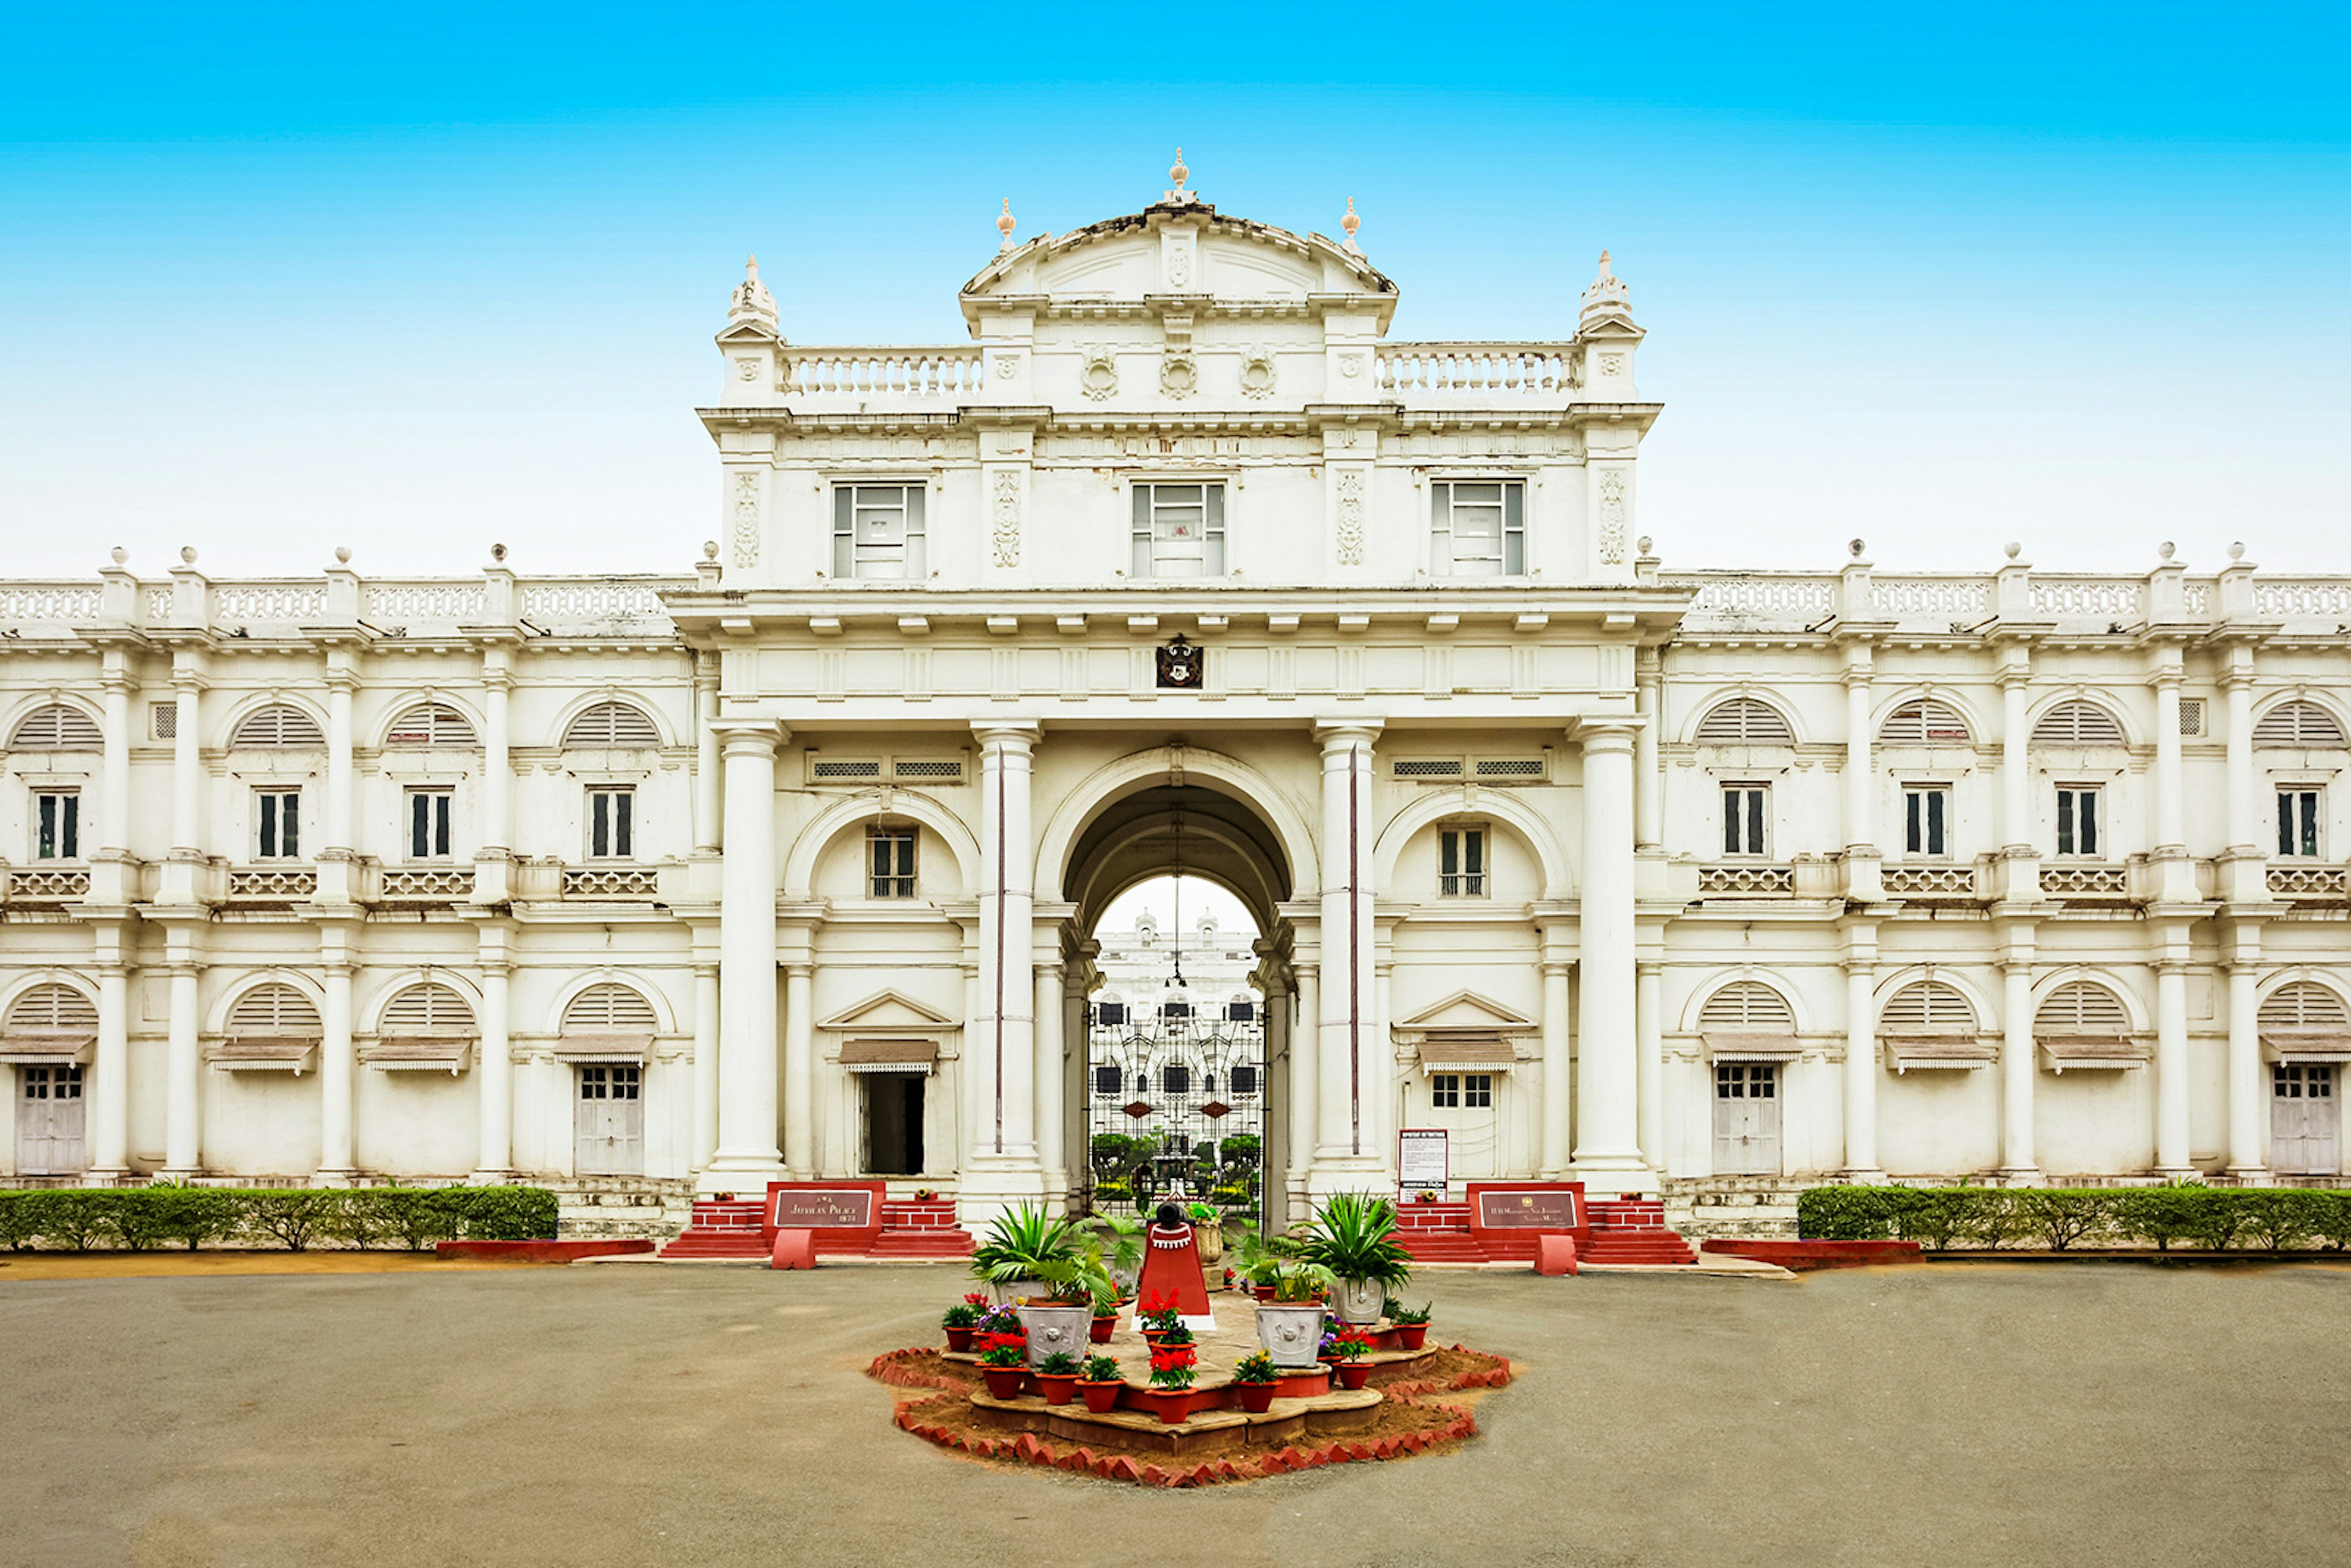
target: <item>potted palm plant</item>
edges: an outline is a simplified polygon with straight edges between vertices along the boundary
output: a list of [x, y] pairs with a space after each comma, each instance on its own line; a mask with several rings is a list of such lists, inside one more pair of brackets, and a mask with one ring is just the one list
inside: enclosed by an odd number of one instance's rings
[[1327, 1270], [1336, 1283], [1332, 1296], [1337, 1317], [1343, 1322], [1364, 1325], [1377, 1323], [1388, 1291], [1410, 1279], [1411, 1259], [1395, 1239], [1396, 1217], [1394, 1203], [1374, 1194], [1343, 1193], [1332, 1195], [1310, 1222], [1299, 1248], [1301, 1258]]
[[1035, 1380], [1048, 1406], [1064, 1406], [1070, 1403], [1081, 1376], [1081, 1364], [1077, 1357], [1065, 1352], [1056, 1352], [1047, 1356], [1033, 1368]]
[[1089, 1411], [1094, 1414], [1108, 1414], [1115, 1408], [1125, 1385], [1115, 1358], [1105, 1355], [1092, 1355], [1084, 1362], [1078, 1387]]
[[996, 1217], [971, 1257], [972, 1274], [994, 1287], [998, 1301], [1016, 1301], [1025, 1295], [1048, 1293], [1041, 1281], [1043, 1266], [1076, 1252], [1075, 1235], [1069, 1221], [1039, 1207], [1023, 1204], [1011, 1207]]
[[1032, 1369], [1045, 1358], [1058, 1353], [1074, 1357], [1085, 1354], [1098, 1292], [1111, 1288], [1109, 1281], [1088, 1257], [1073, 1251], [1039, 1260], [1034, 1266], [1040, 1291], [1025, 1298], [1017, 1307], [1028, 1341]]
[[1316, 1265], [1301, 1265], [1279, 1270], [1272, 1287], [1273, 1301], [1259, 1302], [1255, 1312], [1260, 1344], [1279, 1367], [1311, 1369], [1316, 1365], [1316, 1352], [1322, 1332], [1325, 1312], [1322, 1296], [1330, 1277]]
[[1244, 1357], [1236, 1364], [1233, 1379], [1243, 1410], [1249, 1414], [1266, 1414], [1274, 1396], [1279, 1372], [1270, 1354], [1260, 1350]]

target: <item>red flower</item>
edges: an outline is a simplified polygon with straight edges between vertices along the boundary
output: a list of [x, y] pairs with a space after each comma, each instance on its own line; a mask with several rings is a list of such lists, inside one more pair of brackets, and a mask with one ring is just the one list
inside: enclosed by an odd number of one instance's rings
[[1179, 1302], [1176, 1292], [1155, 1292], [1143, 1300], [1141, 1310], [1145, 1314], [1173, 1310]]
[[1186, 1344], [1161, 1347], [1153, 1351], [1150, 1356], [1151, 1371], [1160, 1372], [1192, 1366], [1196, 1361], [1196, 1346]]

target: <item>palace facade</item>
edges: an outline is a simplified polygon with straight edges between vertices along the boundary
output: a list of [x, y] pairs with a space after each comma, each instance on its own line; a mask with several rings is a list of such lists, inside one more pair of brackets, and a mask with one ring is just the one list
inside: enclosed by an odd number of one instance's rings
[[928, 349], [804, 346], [751, 267], [719, 332], [717, 536], [689, 574], [535, 579], [497, 559], [465, 580], [378, 580], [350, 559], [277, 580], [213, 580], [192, 549], [164, 572], [117, 557], [90, 580], [0, 583], [0, 1170], [22, 1181], [545, 1179], [576, 1192], [731, 1190], [769, 1176], [879, 1175], [953, 1194], [971, 1219], [1016, 1198], [1084, 1198], [1105, 1066], [1145, 1105], [1167, 1082], [1106, 1053], [1162, 989], [1113, 982], [1096, 925], [1116, 894], [1177, 865], [1237, 894], [1258, 931], [1223, 934], [1258, 1061], [1213, 1092], [1261, 1127], [1264, 1192], [1277, 1223], [1317, 1193], [1392, 1184], [1401, 1128], [1446, 1127], [1455, 1176], [1575, 1176], [1605, 1192], [1775, 1191], [1829, 1177], [2335, 1179], [2341, 1063], [2350, 1058], [2350, 582], [2159, 559], [2128, 578], [2037, 570], [2013, 545], [1983, 574], [1881, 572], [1863, 552], [1816, 573], [1665, 569], [1637, 527], [1643, 331], [1604, 256], [1562, 342], [1400, 342], [1386, 336], [1398, 292], [1355, 243], [1225, 216], [1186, 189], [1140, 213], [1003, 247], [959, 293], [969, 340]]

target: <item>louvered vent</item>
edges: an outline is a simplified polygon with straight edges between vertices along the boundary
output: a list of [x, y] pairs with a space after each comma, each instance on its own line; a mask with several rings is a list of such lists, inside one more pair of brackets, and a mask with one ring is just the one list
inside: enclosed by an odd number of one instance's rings
[[316, 748], [324, 747], [324, 737], [318, 724], [309, 715], [291, 706], [282, 704], [266, 706], [250, 715], [238, 726], [231, 739], [233, 748]]
[[2128, 1014], [2120, 998], [2105, 986], [2086, 981], [2074, 981], [2060, 986], [2043, 1000], [2035, 1016], [2035, 1034], [2053, 1038], [2126, 1035], [2129, 1031]]
[[2085, 701], [2075, 700], [2060, 704], [2046, 714], [2037, 726], [2032, 737], [2034, 745], [2088, 747], [2123, 745], [2124, 737], [2120, 725], [2113, 714], [2105, 708]]
[[1526, 782], [1541, 780], [1545, 772], [1545, 759], [1540, 756], [1526, 757], [1484, 757], [1472, 759], [1474, 777], [1481, 780], [1495, 782], [1514, 781]]
[[1497, 785], [1540, 784], [1548, 781], [1549, 765], [1545, 753], [1438, 758], [1413, 757], [1392, 758], [1389, 776], [1397, 780], [1437, 783], [1469, 780]]
[[307, 997], [294, 988], [281, 983], [270, 983], [254, 988], [237, 1001], [229, 1018], [229, 1034], [277, 1038], [321, 1036], [324, 1030], [318, 1010]]
[[410, 707], [394, 721], [386, 735], [385, 745], [389, 747], [469, 747], [475, 744], [475, 733], [464, 715], [455, 708], [440, 703], [424, 703]]
[[650, 1033], [656, 1029], [656, 1019], [652, 1004], [641, 992], [616, 983], [602, 983], [588, 988], [574, 998], [565, 1010], [560, 1029], [567, 1033]]
[[1737, 698], [1718, 705], [1702, 718], [1695, 736], [1700, 744], [1736, 745], [1792, 745], [1792, 731], [1784, 716], [1765, 702], [1751, 698]]
[[1965, 718], [1952, 706], [1932, 699], [1920, 699], [1897, 706], [1885, 720], [1877, 739], [1881, 745], [1900, 746], [1967, 745], [1972, 737]]
[[575, 717], [565, 732], [562, 746], [571, 748], [642, 748], [658, 746], [658, 733], [649, 715], [634, 705], [620, 702], [606, 702], [589, 707]]
[[1787, 998], [1772, 987], [1759, 981], [1738, 981], [1725, 987], [1708, 998], [1698, 1021], [1701, 1032], [1793, 1033], [1795, 1026], [1792, 1007]]
[[12, 750], [99, 751], [103, 749], [102, 734], [97, 722], [83, 711], [58, 703], [37, 709], [19, 724], [10, 743]]
[[156, 740], [176, 740], [178, 730], [178, 707], [176, 702], [161, 702], [149, 705], [151, 738]]
[[2314, 703], [2297, 700], [2282, 704], [2267, 712], [2255, 725], [2254, 740], [2256, 746], [2280, 747], [2339, 747], [2346, 744], [2345, 733], [2332, 713]]
[[69, 987], [53, 983], [36, 986], [18, 998], [6, 1015], [6, 1029], [12, 1031], [44, 1032], [94, 1032], [98, 1025], [96, 1004], [89, 998]]
[[470, 1034], [475, 1029], [475, 1019], [466, 1000], [451, 987], [436, 983], [424, 983], [407, 988], [391, 999], [381, 1017], [380, 1034]]
[[2179, 702], [2179, 732], [2183, 738], [2197, 738], [2207, 735], [2207, 705], [2205, 699], [2199, 697], [2182, 697]]
[[2259, 1012], [2259, 1024], [2264, 1028], [2343, 1027], [2349, 1021], [2342, 998], [2327, 988], [2311, 981], [2294, 981], [2282, 987], [2263, 1001]]
[[893, 761], [893, 778], [904, 781], [961, 781], [965, 776], [965, 763], [961, 758], [899, 758]]
[[1392, 764], [1392, 777], [1402, 779], [1424, 779], [1450, 780], [1461, 779], [1464, 775], [1465, 764], [1463, 758], [1395, 758]]
[[961, 783], [967, 779], [967, 759], [961, 756], [847, 757], [830, 756], [813, 748], [805, 754], [807, 777], [810, 783], [852, 783], [889, 781], [912, 784]]
[[1972, 1031], [1976, 1022], [1971, 1005], [1959, 990], [1941, 981], [1919, 980], [1904, 987], [1886, 1003], [1880, 1019], [1881, 1032], [1889, 1035], [1961, 1032]]

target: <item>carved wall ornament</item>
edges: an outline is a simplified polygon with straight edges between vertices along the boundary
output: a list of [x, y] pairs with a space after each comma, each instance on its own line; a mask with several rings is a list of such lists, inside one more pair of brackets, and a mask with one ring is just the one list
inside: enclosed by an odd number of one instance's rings
[[1361, 470], [1340, 470], [1336, 475], [1337, 509], [1336, 544], [1339, 564], [1346, 566], [1361, 565], [1363, 560], [1364, 538], [1364, 476]]
[[1084, 361], [1081, 375], [1081, 386], [1086, 396], [1094, 401], [1104, 401], [1115, 394], [1118, 389], [1118, 372], [1115, 357], [1108, 348], [1096, 346], [1083, 349]]
[[1271, 353], [1262, 347], [1244, 350], [1239, 377], [1240, 391], [1249, 397], [1261, 399], [1270, 394], [1276, 385], [1276, 372]]
[[758, 361], [754, 358], [737, 358], [735, 362], [738, 380], [748, 382], [757, 380], [758, 370]]
[[1346, 352], [1339, 356], [1339, 367], [1343, 376], [1351, 379], [1360, 376], [1364, 368], [1364, 355], [1360, 352]]
[[1187, 243], [1179, 242], [1169, 248], [1167, 258], [1167, 275], [1170, 285], [1178, 290], [1187, 287], [1191, 279], [1191, 247]]
[[[1156, 651], [1156, 685], [1159, 689], [1180, 690], [1201, 690], [1205, 682], [1204, 651], [1190, 644], [1181, 632]], [[1181, 772], [1180, 752], [1175, 752], [1170, 772]]]
[[1189, 349], [1171, 349], [1164, 354], [1160, 366], [1159, 383], [1161, 392], [1169, 398], [1181, 399], [1191, 396], [1198, 388], [1198, 369], [1196, 356]]
[[1619, 565], [1624, 561], [1627, 530], [1626, 518], [1625, 473], [1621, 469], [1610, 468], [1602, 471], [1598, 477], [1600, 500], [1598, 541], [1600, 559], [1604, 565]]
[[759, 551], [760, 479], [756, 472], [745, 470], [735, 474], [734, 491], [734, 560], [737, 567], [747, 568], [756, 565]]
[[996, 360], [996, 375], [999, 381], [1009, 381], [1019, 373], [1019, 357], [1017, 353], [1000, 353]]
[[992, 524], [991, 537], [995, 566], [1007, 568], [1018, 566], [1020, 556], [1020, 506], [1021, 480], [1018, 470], [1001, 469], [995, 473], [993, 480]]
[[1604, 375], [1614, 376], [1624, 374], [1625, 368], [1625, 356], [1621, 353], [1605, 353], [1601, 356], [1601, 371]]

